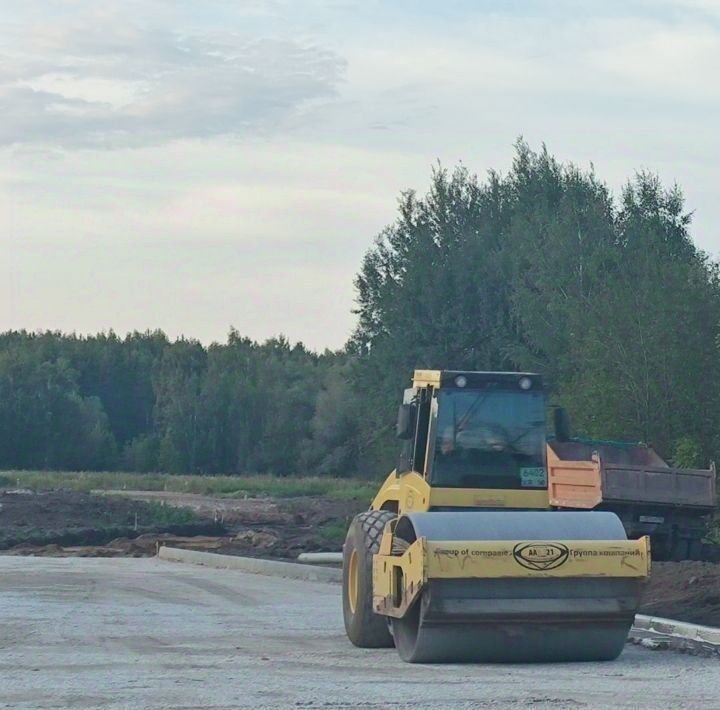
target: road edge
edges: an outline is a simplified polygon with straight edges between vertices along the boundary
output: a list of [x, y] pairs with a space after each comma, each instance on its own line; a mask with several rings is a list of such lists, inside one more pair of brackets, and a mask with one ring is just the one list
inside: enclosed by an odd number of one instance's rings
[[297, 580], [330, 583], [342, 583], [342, 571], [339, 569], [303, 564], [229, 555], [177, 548], [166, 546], [159, 546], [157, 556], [161, 560], [194, 564], [221, 569], [228, 569], [250, 573], [259, 574]]

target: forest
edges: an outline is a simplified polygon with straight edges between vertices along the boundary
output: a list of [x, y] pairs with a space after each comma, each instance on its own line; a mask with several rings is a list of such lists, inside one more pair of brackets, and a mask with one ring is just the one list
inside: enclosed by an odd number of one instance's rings
[[279, 336], [258, 344], [232, 328], [225, 342], [206, 346], [189, 337], [171, 340], [162, 331], [88, 335], [17, 331], [0, 333], [0, 469], [164, 471], [178, 473], [379, 476], [393, 468], [398, 450], [393, 434], [395, 408], [414, 368], [536, 371], [543, 374], [553, 402], [568, 408], [575, 433], [599, 438], [649, 442], [676, 465], [704, 465], [720, 451], [720, 287], [718, 264], [695, 246], [689, 232], [691, 220], [679, 186], [664, 186], [653, 173], [635, 173], [617, 195], [591, 170], [557, 161], [544, 147], [536, 152], [519, 140], [510, 171], [479, 177], [462, 166], [434, 168], [426, 194], [401, 193], [395, 219], [377, 236], [362, 261], [355, 281], [357, 322], [353, 336], [341, 351], [317, 353]]

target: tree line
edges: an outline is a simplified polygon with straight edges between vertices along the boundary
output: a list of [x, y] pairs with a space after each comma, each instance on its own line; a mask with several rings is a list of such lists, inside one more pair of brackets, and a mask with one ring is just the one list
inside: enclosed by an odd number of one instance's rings
[[590, 436], [650, 442], [679, 465], [705, 465], [720, 447], [720, 282], [717, 264], [696, 248], [688, 232], [691, 219], [678, 186], [664, 187], [654, 174], [636, 173], [616, 198], [594, 172], [556, 161], [545, 149], [534, 151], [519, 141], [511, 169], [504, 175], [492, 171], [483, 180], [463, 167], [434, 169], [427, 194], [402, 193], [395, 221], [382, 231], [364, 258], [356, 280], [358, 327], [342, 351], [315, 353], [280, 336], [259, 344], [231, 330], [226, 343], [205, 346], [191, 339], [170, 340], [161, 332], [85, 336], [15, 331], [0, 334], [0, 468], [111, 469], [211, 473], [381, 475], [394, 465], [393, 417], [399, 397], [414, 368], [542, 371], [555, 401], [570, 410], [575, 431]]

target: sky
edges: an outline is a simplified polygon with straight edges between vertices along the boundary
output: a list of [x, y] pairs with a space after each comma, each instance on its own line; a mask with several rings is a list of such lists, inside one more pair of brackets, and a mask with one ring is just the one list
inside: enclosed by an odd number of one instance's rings
[[0, 329], [53, 329], [81, 333], [162, 329], [170, 335], [224, 342], [230, 327], [258, 341], [280, 334], [318, 350], [341, 347], [355, 327], [353, 278], [379, 230], [395, 219], [398, 195], [405, 189], [427, 190], [432, 165], [462, 163], [477, 174], [508, 169], [519, 135], [537, 149], [544, 143], [558, 159], [594, 169], [616, 194], [637, 169], [655, 171], [666, 185], [678, 182], [694, 215], [691, 232], [700, 249], [720, 258], [720, 200], [716, 197], [720, 154], [720, 0], [485, 1], [261, 0], [0, 0]]

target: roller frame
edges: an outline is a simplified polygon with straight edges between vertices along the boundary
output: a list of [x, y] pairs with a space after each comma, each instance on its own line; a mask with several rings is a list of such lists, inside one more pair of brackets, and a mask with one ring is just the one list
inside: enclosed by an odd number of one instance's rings
[[373, 606], [376, 613], [393, 618], [403, 618], [431, 580], [471, 579], [554, 578], [646, 578], [650, 571], [650, 542], [647, 536], [634, 540], [548, 540], [430, 541], [423, 537], [418, 538], [400, 555], [392, 554], [395, 520], [386, 526], [379, 551], [373, 558]]

